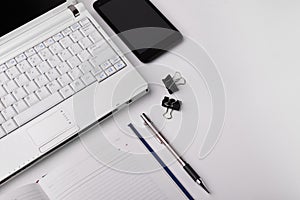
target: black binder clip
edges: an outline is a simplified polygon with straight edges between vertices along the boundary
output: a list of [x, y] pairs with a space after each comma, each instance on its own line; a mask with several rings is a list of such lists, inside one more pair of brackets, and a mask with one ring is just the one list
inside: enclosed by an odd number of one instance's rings
[[162, 102], [162, 106], [167, 108], [166, 112], [162, 115], [167, 119], [172, 119], [172, 114], [174, 110], [179, 111], [180, 111], [181, 106], [182, 102], [180, 100], [176, 100], [168, 97], [164, 97], [163, 101]]
[[186, 80], [183, 78], [179, 72], [175, 72], [175, 75], [174, 73], [173, 77], [170, 75], [166, 75], [168, 76], [164, 79], [162, 79], [163, 82], [169, 93], [169, 94], [173, 94], [175, 92], [179, 91], [179, 90], [178, 86], [180, 85], [184, 85], [186, 84]]

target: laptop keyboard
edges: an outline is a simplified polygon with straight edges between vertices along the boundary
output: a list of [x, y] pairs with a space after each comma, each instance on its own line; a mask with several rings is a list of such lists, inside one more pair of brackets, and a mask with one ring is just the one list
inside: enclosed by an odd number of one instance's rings
[[65, 100], [96, 81], [100, 82], [108, 78], [126, 66], [125, 62], [116, 54], [108, 60], [102, 62], [99, 52], [99, 48], [103, 47], [106, 42], [102, 36], [96, 29], [89, 19], [85, 18], [62, 31], [54, 35], [43, 42], [29, 49], [17, 56], [0, 65], [0, 138], [4, 137], [19, 127], [35, 118], [49, 109]]

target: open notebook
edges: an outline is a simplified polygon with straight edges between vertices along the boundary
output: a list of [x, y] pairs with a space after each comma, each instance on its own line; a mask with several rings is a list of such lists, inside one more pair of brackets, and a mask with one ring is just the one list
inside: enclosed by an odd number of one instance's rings
[[[182, 199], [188, 199], [185, 193], [164, 170], [157, 170], [153, 172], [143, 173], [130, 173], [114, 169], [102, 164], [93, 157], [86, 155], [77, 160], [75, 164], [71, 163], [62, 169], [61, 168], [52, 171], [42, 178], [36, 183], [29, 184], [1, 196], [0, 195], [0, 200], [81, 200], [116, 199], [128, 200], [137, 199], [149, 200], [156, 199], [169, 199], [173, 200]], [[135, 162], [131, 155], [125, 153], [112, 158], [109, 166], [125, 166], [128, 168], [135, 168], [138, 162]], [[147, 165], [151, 165], [159, 167], [160, 165], [154, 157], [151, 156], [147, 158]], [[114, 157], [108, 152], [104, 153], [110, 157]]]
[[123, 172], [116, 171], [100, 164], [92, 158], [89, 158], [84, 160], [76, 166], [72, 167], [65, 171], [57, 172], [53, 175], [49, 174], [47, 175], [36, 183], [29, 184], [11, 192], [0, 197], [1, 200], [81, 200], [110, 199], [120, 199], [124, 200], [128, 199], [158, 199], [186, 199], [185, 195], [182, 192], [167, 174], [162, 171], [148, 174], [130, 174]]

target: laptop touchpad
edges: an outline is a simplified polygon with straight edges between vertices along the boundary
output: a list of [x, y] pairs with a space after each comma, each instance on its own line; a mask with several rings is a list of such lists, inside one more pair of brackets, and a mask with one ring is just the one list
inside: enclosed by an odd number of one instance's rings
[[48, 150], [67, 139], [75, 134], [78, 129], [78, 128], [74, 122], [65, 111], [61, 110], [58, 111], [45, 118], [36, 124], [30, 127], [28, 130], [29, 135], [35, 144], [40, 147], [40, 152], [44, 152]]

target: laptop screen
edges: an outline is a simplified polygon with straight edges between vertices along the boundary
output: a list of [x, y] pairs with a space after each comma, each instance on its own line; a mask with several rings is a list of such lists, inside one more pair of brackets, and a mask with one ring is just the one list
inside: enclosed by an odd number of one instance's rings
[[[2, 19], [0, 22], [0, 37], [1, 37], [6, 34], [23, 25], [41, 15], [62, 4], [66, 2], [66, 0], [24, 0], [18, 1], [10, 0], [6, 0], [1, 2], [1, 3], [2, 12], [0, 12], [0, 19]], [[3, 12], [4, 10], [8, 12]]]

